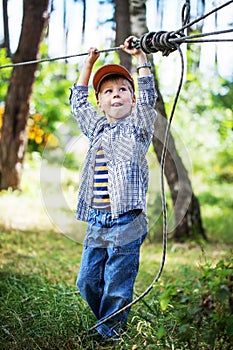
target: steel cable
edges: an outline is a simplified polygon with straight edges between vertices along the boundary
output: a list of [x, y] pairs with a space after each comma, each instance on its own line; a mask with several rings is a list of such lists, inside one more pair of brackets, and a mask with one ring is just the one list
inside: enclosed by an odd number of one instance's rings
[[233, 3], [233, 0], [231, 0], [223, 4], [218, 7], [217, 7], [205, 14], [199, 17], [198, 17], [194, 20], [184, 25], [179, 29], [175, 31], [174, 30], [174, 34], [177, 34], [187, 28], [192, 26], [194, 24], [204, 19], [210, 15], [229, 5], [232, 3]]
[[[192, 39], [198, 38], [202, 38], [207, 36], [223, 34], [233, 32], [233, 29], [227, 29], [229, 30], [224, 30], [206, 33], [197, 34], [188, 36], [175, 37], [176, 33], [172, 31], [170, 32], [163, 31], [155, 33], [156, 32], [150, 32], [142, 36], [138, 41], [138, 48], [140, 48], [147, 53], [152, 53], [160, 51], [164, 53], [165, 52], [169, 53], [163, 55], [166, 56], [177, 49], [177, 46], [173, 45], [175, 43], [181, 44], [182, 43], [193, 43], [216, 42], [233, 42], [233, 38], [227, 39], [215, 39], [195, 40]], [[52, 58], [47, 58], [29, 61], [12, 63], [4, 65], [0, 65], [0, 69], [17, 67], [22, 66], [47, 62], [51, 62], [59, 60], [64, 60], [72, 58], [77, 57], [88, 55], [88, 51], [83, 53], [73, 54], [69, 55], [56, 57]], [[154, 35], [154, 41], [160, 35], [162, 39], [158, 44], [157, 49], [153, 48], [149, 46], [147, 48], [141, 44], [142, 40], [151, 36]], [[120, 46], [111, 48], [99, 50], [95, 51], [98, 53], [103, 53], [120, 50], [121, 48]], [[168, 51], [172, 46], [173, 50]], [[168, 38], [165, 40], [165, 34]], [[162, 33], [164, 36], [161, 36]]]
[[[47, 62], [61, 60], [65, 60], [71, 58], [88, 55], [88, 52], [83, 52], [85, 53], [74, 54], [63, 56], [56, 57], [52, 58], [47, 58], [35, 60], [28, 61], [15, 63], [9, 64], [4, 65], [0, 66], [0, 69], [5, 68], [10, 68], [14, 67], [27, 65], [34, 64], [42, 63]], [[111, 48], [99, 50], [95, 51], [98, 53], [102, 53], [120, 50], [122, 48], [118, 47], [114, 47], [112, 48]]]
[[[161, 51], [167, 55], [174, 51], [178, 47], [173, 43], [192, 43], [215, 42], [229, 42], [233, 41], [233, 38], [227, 39], [218, 39], [196, 40], [191, 39], [204, 37], [210, 35], [219, 34], [223, 34], [233, 32], [233, 29], [212, 32], [210, 33], [205, 33], [188, 36], [184, 36], [184, 30], [196, 23], [204, 19], [208, 16], [233, 3], [233, 0], [227, 2], [190, 22], [189, 23], [190, 13], [190, 8], [189, 1], [186, 1], [182, 9], [182, 27], [177, 30], [169, 32], [163, 32], [162, 41], [166, 37], [165, 41], [160, 42], [158, 46], [156, 51], [151, 50], [147, 46], [147, 53]], [[0, 69], [6, 68], [10, 68], [14, 67], [40, 63], [66, 59], [88, 55], [88, 51], [84, 53], [81, 53], [51, 58], [47, 58], [41, 59], [22, 62], [18, 62], [4, 65], [0, 65]], [[120, 50], [120, 46], [101, 50], [96, 51], [99, 53], [102, 53]], [[143, 35], [139, 40], [140, 44], [145, 36], [157, 35], [156, 39], [162, 31], [157, 33], [153, 32], [148, 33]], [[171, 50], [171, 45], [173, 45], [173, 50]], [[146, 48], [140, 47], [144, 50]], [[170, 50], [169, 52], [168, 47]]]

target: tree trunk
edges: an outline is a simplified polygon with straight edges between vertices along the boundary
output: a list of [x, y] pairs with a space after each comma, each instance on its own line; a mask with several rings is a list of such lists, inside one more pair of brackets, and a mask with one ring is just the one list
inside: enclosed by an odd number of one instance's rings
[[9, 34], [9, 30], [8, 13], [8, 9], [7, 4], [8, 0], [3, 0], [2, 5], [4, 6], [2, 7], [3, 13], [3, 18], [4, 36], [4, 41], [2, 45], [0, 46], [7, 49], [7, 57], [11, 57], [10, 43]]
[[[6, 99], [5, 110], [3, 118], [3, 123], [0, 144], [0, 190], [9, 188], [16, 189], [20, 187], [23, 164], [27, 141], [27, 123], [29, 111], [29, 103], [37, 65], [33, 64], [32, 65], [18, 66], [13, 68]], [[42, 36], [43, 30], [48, 19], [47, 9], [49, 0], [24, 0], [23, 7], [24, 6], [22, 28], [18, 47], [13, 59], [14, 63], [19, 62], [36, 60]]]
[[[174, 230], [173, 237], [178, 241], [183, 241], [187, 238], [193, 238], [200, 234], [206, 241], [207, 239], [202, 223], [199, 201], [193, 192], [191, 182], [189, 178], [188, 173], [176, 149], [175, 142], [170, 132], [168, 146], [165, 164], [165, 174], [172, 198], [175, 223], [173, 229]], [[167, 119], [163, 99], [157, 87], [158, 94], [158, 98], [156, 106], [156, 110], [158, 115], [157, 121], [155, 123], [155, 129], [153, 137], [153, 144], [156, 155], [160, 164], [165, 134], [167, 123]]]
[[[129, 4], [129, 0], [115, 0], [115, 12], [116, 32], [115, 45], [118, 46], [121, 44], [123, 44], [125, 39], [131, 34], [130, 29], [130, 23]], [[128, 54], [121, 50], [119, 52], [120, 61], [122, 65], [129, 69], [131, 66], [131, 58]]]
[[[199, 202], [193, 192], [190, 180], [189, 179], [188, 174], [176, 149], [174, 140], [170, 132], [169, 137], [168, 150], [165, 165], [165, 175], [170, 189], [173, 205], [175, 222], [173, 235], [176, 240], [181, 241], [189, 237], [200, 234], [206, 239], [207, 239], [202, 223]], [[166, 113], [163, 100], [158, 87], [158, 82], [155, 76], [156, 89], [158, 92], [158, 100], [156, 106], [158, 117], [155, 123], [155, 129], [153, 139], [153, 144], [159, 163], [160, 161], [163, 147], [163, 143], [167, 121]], [[148, 32], [148, 29], [146, 23], [146, 1], [136, 0], [130, 0], [131, 28], [132, 34], [140, 38], [144, 34]], [[155, 75], [154, 67], [152, 71]]]

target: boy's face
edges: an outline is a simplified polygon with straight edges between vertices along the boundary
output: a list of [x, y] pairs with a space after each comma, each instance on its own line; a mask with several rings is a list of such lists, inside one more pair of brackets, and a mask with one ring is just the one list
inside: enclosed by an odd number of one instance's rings
[[107, 79], [102, 82], [100, 87], [100, 91], [98, 95], [98, 104], [99, 108], [105, 115], [110, 123], [126, 117], [130, 115], [133, 106], [135, 105], [136, 99], [129, 82], [126, 78], [120, 77], [116, 79], [110, 79], [112, 78]]

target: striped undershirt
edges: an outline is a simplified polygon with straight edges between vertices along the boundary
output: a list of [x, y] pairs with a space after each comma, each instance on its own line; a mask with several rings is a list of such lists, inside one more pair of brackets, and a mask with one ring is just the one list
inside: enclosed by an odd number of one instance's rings
[[110, 199], [108, 189], [108, 170], [106, 161], [102, 146], [100, 146], [97, 152], [95, 163], [94, 173], [93, 192], [93, 196], [92, 207], [98, 209], [105, 209], [110, 208]]

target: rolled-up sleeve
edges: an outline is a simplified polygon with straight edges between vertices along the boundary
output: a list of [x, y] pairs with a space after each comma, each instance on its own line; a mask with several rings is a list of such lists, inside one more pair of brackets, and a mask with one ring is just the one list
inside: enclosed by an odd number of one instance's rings
[[152, 136], [154, 129], [154, 123], [157, 117], [157, 114], [155, 110], [155, 105], [157, 98], [157, 94], [155, 90], [154, 79], [153, 75], [142, 77], [138, 77], [138, 95], [136, 107], [136, 110], [134, 111], [133, 118], [135, 124], [140, 130], [144, 130], [144, 135], [146, 139], [151, 141]]
[[157, 98], [157, 94], [155, 90], [154, 77], [152, 74], [147, 76], [142, 77], [138, 77], [138, 91], [139, 89], [138, 98], [138, 103], [141, 104], [146, 104], [154, 109]]

